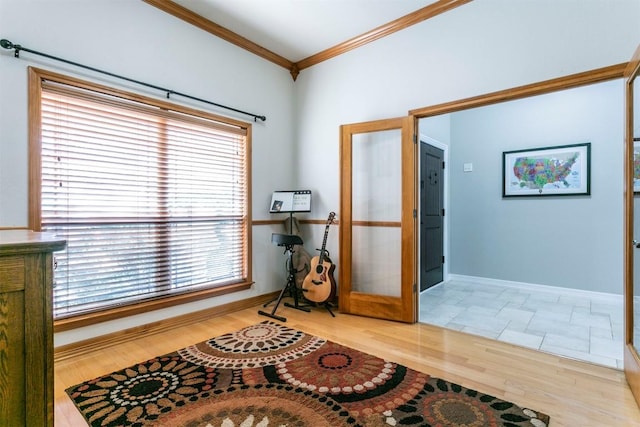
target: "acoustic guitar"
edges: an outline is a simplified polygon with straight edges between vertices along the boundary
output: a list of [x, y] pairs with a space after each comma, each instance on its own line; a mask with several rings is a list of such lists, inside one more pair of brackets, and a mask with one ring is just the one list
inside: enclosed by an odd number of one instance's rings
[[325, 302], [330, 298], [334, 296], [336, 291], [336, 285], [333, 273], [335, 266], [327, 255], [326, 247], [326, 243], [330, 226], [334, 219], [335, 213], [331, 211], [327, 221], [320, 255], [312, 258], [310, 264], [310, 271], [305, 278], [302, 285], [303, 294], [306, 299], [312, 302], [321, 303]]

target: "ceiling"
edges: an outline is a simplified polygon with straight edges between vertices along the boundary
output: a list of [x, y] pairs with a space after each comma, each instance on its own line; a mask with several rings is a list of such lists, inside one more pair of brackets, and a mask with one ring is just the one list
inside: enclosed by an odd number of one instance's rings
[[438, 1], [436, 0], [172, 0], [177, 4], [293, 62], [297, 62], [397, 19]]

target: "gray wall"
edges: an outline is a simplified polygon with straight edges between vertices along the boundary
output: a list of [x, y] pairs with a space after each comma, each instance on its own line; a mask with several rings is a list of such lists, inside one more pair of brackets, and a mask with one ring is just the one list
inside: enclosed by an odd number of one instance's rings
[[[451, 258], [450, 273], [457, 274], [620, 294], [622, 290], [623, 129], [623, 85], [621, 80], [456, 113], [451, 116], [450, 188]], [[502, 198], [502, 151], [571, 144], [591, 141], [591, 196], [524, 198]], [[473, 172], [463, 172], [463, 163], [473, 163]]]

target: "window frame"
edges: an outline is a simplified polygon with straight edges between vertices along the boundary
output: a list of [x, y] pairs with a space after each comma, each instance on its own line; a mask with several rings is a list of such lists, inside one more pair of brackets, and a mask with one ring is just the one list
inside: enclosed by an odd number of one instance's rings
[[174, 295], [170, 295], [93, 312], [54, 320], [54, 331], [58, 332], [183, 304], [249, 289], [253, 285], [252, 274], [252, 264], [251, 171], [251, 124], [189, 107], [100, 84], [33, 67], [28, 67], [28, 98], [29, 108], [28, 119], [29, 127], [28, 131], [29, 147], [28, 163], [29, 177], [29, 197], [28, 216], [29, 228], [35, 231], [41, 231], [42, 218], [41, 211], [41, 193], [42, 166], [41, 162], [42, 110], [42, 81], [49, 81], [72, 86], [151, 105], [155, 107], [169, 109], [174, 111], [224, 123], [246, 129], [246, 161], [247, 197], [245, 229], [246, 243], [244, 257], [244, 281], [210, 288], [203, 288]]

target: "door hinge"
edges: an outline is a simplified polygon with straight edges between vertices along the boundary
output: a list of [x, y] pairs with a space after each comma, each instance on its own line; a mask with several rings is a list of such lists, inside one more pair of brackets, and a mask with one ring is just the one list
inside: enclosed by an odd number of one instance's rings
[[442, 256], [442, 262], [444, 265], [445, 261], [445, 256]]
[[415, 208], [413, 211], [413, 218], [417, 218], [417, 211]]
[[442, 165], [442, 169], [445, 169], [445, 163], [443, 160]]
[[413, 134], [413, 143], [416, 144], [417, 144], [418, 141], [417, 136], [416, 134]]
[[446, 216], [445, 215], [445, 210], [443, 207], [442, 212], [442, 217]]
[[415, 282], [413, 285], [413, 292], [416, 293], [417, 293], [417, 285]]

